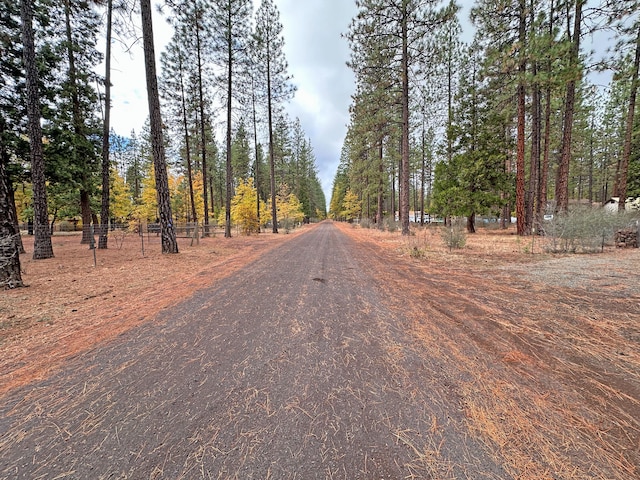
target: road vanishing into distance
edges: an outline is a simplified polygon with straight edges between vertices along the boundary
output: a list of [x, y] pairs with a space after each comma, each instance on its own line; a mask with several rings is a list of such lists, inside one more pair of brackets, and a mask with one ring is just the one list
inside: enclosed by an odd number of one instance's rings
[[[424, 342], [408, 331], [415, 320], [411, 280], [373, 275], [372, 250], [361, 249], [356, 242], [328, 221], [270, 251], [253, 263], [161, 313], [157, 318], [73, 359], [50, 378], [11, 391], [0, 403], [0, 479], [17, 479], [504, 479], [513, 477], [504, 466], [506, 448], [501, 452], [469, 420], [473, 400], [467, 385], [479, 385], [459, 350], [455, 356], [443, 347], [447, 342], [435, 334]], [[479, 347], [469, 347], [469, 365], [479, 361], [485, 371], [492, 369], [492, 357]], [[475, 340], [472, 330], [466, 334], [452, 322], [451, 335], [470, 346]], [[482, 314], [478, 307], [453, 303], [449, 306], [464, 315]], [[587, 459], [576, 457], [574, 469]], [[431, 282], [445, 282], [434, 275]], [[505, 392], [495, 387], [496, 396]]]

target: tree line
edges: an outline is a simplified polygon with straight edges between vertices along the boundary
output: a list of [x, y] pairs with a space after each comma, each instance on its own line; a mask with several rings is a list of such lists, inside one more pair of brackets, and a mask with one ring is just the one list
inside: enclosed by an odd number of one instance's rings
[[[564, 215], [574, 203], [603, 204], [612, 196], [619, 197], [619, 208], [624, 208], [626, 198], [640, 195], [640, 139], [636, 134], [640, 123], [635, 112], [640, 60], [640, 29], [639, 4], [636, 0], [611, 1], [559, 0], [475, 0], [469, 16], [476, 33], [471, 41], [465, 43], [458, 4], [452, 2], [405, 0], [356, 0], [358, 11], [346, 35], [352, 50], [350, 64], [357, 81], [351, 107], [351, 117], [333, 187], [330, 214], [336, 218], [367, 217], [381, 226], [384, 217], [398, 215], [403, 234], [409, 233], [409, 211], [420, 212], [422, 223], [427, 213], [441, 217], [466, 216], [468, 231], [474, 232], [476, 214], [500, 218], [504, 227], [515, 215], [519, 236], [541, 230], [545, 214]], [[605, 74], [608, 80], [606, 87], [594, 83]], [[612, 46], [605, 52], [603, 42]]]
[[[90, 224], [99, 236], [98, 248], [107, 248], [109, 224], [139, 220], [160, 222], [163, 253], [178, 253], [174, 224], [184, 221], [202, 225], [204, 236], [214, 224], [222, 224], [229, 238], [233, 221], [242, 222], [242, 230], [247, 233], [268, 222], [277, 234], [280, 214], [295, 219], [323, 217], [327, 209], [317, 173], [313, 148], [298, 119], [291, 120], [283, 109], [295, 92], [284, 53], [284, 39], [278, 10], [272, 0], [262, 0], [255, 10], [251, 0], [165, 0], [161, 10], [174, 32], [156, 67], [150, 0], [19, 0], [0, 0], [0, 155], [0, 284], [7, 287], [20, 286], [19, 253], [24, 253], [18, 225], [22, 221], [33, 223], [34, 259], [52, 258], [51, 232], [57, 219], [79, 217], [83, 227], [82, 243], [93, 242]], [[111, 45], [117, 41], [136, 45], [142, 36], [150, 117], [141, 132], [125, 137], [115, 134], [110, 123], [111, 97]], [[254, 209], [239, 215], [238, 205], [251, 199]], [[106, 39], [104, 52], [97, 48], [101, 35]]]

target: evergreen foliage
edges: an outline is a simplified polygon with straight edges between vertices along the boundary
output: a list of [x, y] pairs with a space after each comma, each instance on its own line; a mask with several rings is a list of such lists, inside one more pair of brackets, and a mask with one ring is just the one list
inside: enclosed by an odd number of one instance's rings
[[[543, 231], [543, 215], [556, 209], [562, 211], [578, 203], [603, 204], [613, 195], [634, 195], [638, 187], [637, 148], [635, 101], [640, 55], [638, 2], [604, 2], [601, 9], [585, 14], [583, 0], [568, 3], [484, 0], [475, 1], [470, 17], [477, 30], [472, 46], [462, 45], [455, 4], [439, 11], [428, 3], [397, 2], [392, 5], [374, 0], [361, 0], [347, 36], [353, 53], [349, 64], [356, 75], [356, 86], [339, 168], [334, 179], [330, 216], [342, 219], [344, 197], [349, 190], [362, 202], [362, 215], [381, 226], [384, 215], [400, 217], [404, 234], [408, 193], [416, 218], [426, 213], [438, 217], [467, 216], [467, 230], [473, 232], [475, 214], [499, 215], [503, 227], [516, 215], [520, 236]], [[590, 56], [580, 34], [595, 25], [610, 27], [620, 41], [616, 51], [599, 60]], [[589, 66], [596, 63], [615, 72], [610, 87], [605, 91], [589, 83]], [[403, 67], [409, 61], [409, 112], [404, 111]], [[402, 56], [403, 19], [414, 27], [406, 37], [409, 56]], [[404, 146], [405, 125], [409, 127], [409, 147]], [[407, 150], [409, 173], [405, 174]]]

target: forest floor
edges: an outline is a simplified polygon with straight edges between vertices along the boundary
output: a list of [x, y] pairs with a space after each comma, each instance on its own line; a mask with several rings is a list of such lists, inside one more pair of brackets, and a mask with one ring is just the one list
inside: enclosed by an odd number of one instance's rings
[[151, 319], [161, 311], [191, 296], [195, 291], [227, 276], [253, 261], [267, 251], [304, 231], [304, 227], [286, 235], [275, 235], [270, 232], [248, 237], [236, 235], [226, 240], [221, 230], [193, 245], [191, 239], [178, 237], [179, 255], [162, 255], [159, 236], [153, 235], [141, 237], [132, 233], [111, 237], [108, 250], [96, 250], [95, 267], [93, 251], [80, 243], [80, 233], [55, 234], [52, 239], [54, 258], [43, 260], [32, 260], [33, 237], [22, 235], [26, 253], [21, 256], [22, 279], [27, 288], [0, 291], [0, 395], [17, 386], [46, 377], [61, 366], [65, 360]]
[[[483, 229], [468, 237], [465, 248], [449, 251], [440, 236], [440, 228], [417, 229], [412, 237], [340, 224], [335, 225], [358, 245], [358, 255], [369, 260], [358, 265], [385, 293], [385, 303], [403, 319], [402, 327], [414, 340], [416, 349], [445, 364], [453, 361], [457, 368], [445, 382], [459, 398], [470, 431], [491, 449], [511, 478], [583, 478], [587, 471], [590, 478], [640, 478], [640, 291], [640, 250], [606, 247], [603, 253], [588, 255], [553, 255], [544, 253], [534, 239], [521, 239], [509, 231]], [[191, 247], [189, 239], [181, 242], [179, 255], [161, 255], [159, 241], [150, 237], [143, 257], [139, 237], [125, 238], [121, 247], [114, 245], [106, 251], [97, 251], [97, 264], [94, 268], [93, 252], [79, 242], [79, 236], [54, 236], [54, 259], [30, 261], [31, 239], [24, 237], [28, 254], [22, 257], [23, 279], [29, 288], [3, 292], [0, 301], [0, 395], [38, 379], [46, 378], [63, 366], [67, 360], [154, 318], [157, 314], [231, 274], [310, 228], [306, 227], [288, 235], [265, 235], [225, 239], [218, 235]], [[429, 461], [426, 449], [415, 449], [416, 464]], [[410, 432], [398, 432], [397, 440], [411, 446]]]

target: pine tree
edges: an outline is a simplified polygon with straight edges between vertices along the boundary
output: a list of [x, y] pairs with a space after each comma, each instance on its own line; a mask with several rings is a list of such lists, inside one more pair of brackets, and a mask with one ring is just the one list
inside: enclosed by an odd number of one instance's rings
[[628, 192], [629, 168], [634, 137], [634, 129], [636, 121], [636, 108], [637, 94], [640, 80], [639, 76], [640, 66], [640, 20], [638, 16], [638, 5], [636, 1], [628, 0], [614, 3], [614, 14], [611, 18], [618, 19], [616, 26], [621, 38], [619, 43], [618, 50], [629, 51], [628, 55], [629, 59], [633, 59], [629, 66], [621, 72], [630, 82], [623, 149], [620, 163], [616, 175], [615, 193], [619, 198], [618, 207], [621, 211], [625, 209], [626, 200]]
[[100, 221], [101, 225], [98, 246], [99, 249], [107, 249], [108, 245], [108, 228], [110, 216], [110, 180], [111, 166], [109, 154], [110, 154], [110, 146], [109, 142], [110, 138], [111, 86], [111, 49], [112, 35], [113, 13], [113, 0], [107, 0], [106, 11], [106, 36], [105, 40], [106, 44], [105, 59], [105, 84], [104, 107], [103, 129], [102, 144], [102, 177], [101, 208]]
[[265, 80], [265, 92], [267, 107], [269, 142], [269, 155], [270, 171], [272, 227], [273, 233], [278, 233], [276, 177], [275, 166], [274, 116], [278, 107], [292, 96], [295, 90], [290, 82], [291, 79], [287, 72], [288, 68], [284, 53], [284, 40], [282, 36], [282, 25], [279, 19], [279, 12], [272, 0], [263, 0], [256, 14], [255, 46], [256, 56], [256, 62]]
[[581, 76], [580, 53], [581, 35], [583, 18], [583, 7], [586, 0], [575, 0], [575, 8], [573, 32], [567, 30], [567, 36], [571, 41], [572, 46], [568, 62], [568, 67], [572, 73], [566, 85], [566, 95], [564, 109], [563, 127], [560, 160], [558, 167], [555, 186], [556, 208], [558, 212], [567, 212], [569, 203], [569, 173], [571, 161], [572, 149], [572, 140], [575, 108], [576, 104], [576, 86]]
[[451, 162], [441, 161], [436, 167], [433, 198], [433, 210], [444, 216], [467, 216], [467, 232], [475, 233], [475, 216], [499, 210], [509, 178], [505, 174], [503, 167], [509, 145], [504, 142], [504, 119], [499, 116], [490, 97], [491, 89], [480, 77], [480, 69], [478, 53], [472, 49], [463, 59], [463, 70], [469, 73], [460, 80], [459, 91], [456, 97], [456, 102], [451, 130], [447, 136], [451, 139], [452, 155]]
[[4, 163], [8, 192], [9, 209], [7, 213], [11, 218], [18, 234], [15, 238], [19, 253], [25, 253], [19, 230], [14, 191], [14, 186], [19, 182], [27, 180], [26, 161], [22, 161], [26, 152], [26, 143], [23, 139], [26, 132], [24, 119], [26, 115], [23, 84], [21, 43], [20, 38], [20, 3], [8, 0], [1, 0], [0, 8], [3, 13], [0, 17], [0, 50], [3, 54], [0, 59], [0, 161]]
[[53, 252], [49, 227], [45, 177], [44, 171], [45, 167], [42, 144], [41, 112], [40, 107], [39, 78], [37, 68], [34, 42], [33, 21], [33, 12], [31, 0], [21, 0], [21, 10], [23, 57], [26, 87], [26, 97], [30, 147], [31, 171], [34, 197], [33, 201], [34, 207], [34, 248], [33, 259], [44, 259], [53, 257]]
[[87, 2], [79, 2], [75, 0], [64, 0], [60, 14], [64, 24], [63, 42], [65, 59], [64, 74], [65, 78], [60, 92], [55, 125], [57, 141], [65, 144], [71, 160], [70, 166], [74, 171], [74, 176], [79, 192], [83, 232], [81, 243], [88, 244], [92, 241], [90, 228], [93, 218], [91, 198], [95, 192], [96, 174], [98, 170], [97, 144], [90, 139], [98, 134], [98, 121], [95, 116], [98, 98], [92, 83], [94, 74], [93, 68], [99, 60], [99, 54], [95, 47], [99, 19]]
[[19, 242], [16, 240], [20, 233], [16, 227], [16, 223], [13, 217], [13, 210], [9, 193], [9, 185], [5, 162], [6, 158], [0, 158], [0, 287], [7, 289], [16, 288], [24, 286], [22, 281], [19, 254]]
[[217, 34], [214, 39], [217, 64], [224, 69], [226, 116], [226, 150], [227, 154], [226, 163], [226, 218], [225, 237], [231, 237], [231, 201], [233, 194], [232, 132], [232, 106], [235, 94], [236, 77], [247, 63], [247, 41], [250, 35], [250, 19], [252, 8], [251, 0], [216, 0], [213, 19], [213, 31]]
[[251, 155], [248, 136], [245, 127], [244, 122], [241, 120], [236, 132], [231, 145], [231, 149], [232, 169], [234, 173], [234, 177], [236, 181], [242, 180], [245, 181], [251, 176], [250, 167], [252, 162], [250, 157]]
[[162, 253], [178, 253], [178, 247], [175, 230], [173, 225], [164, 145], [162, 121], [155, 64], [155, 54], [150, 0], [141, 0], [141, 8], [147, 89], [151, 126], [151, 137], [153, 153], [156, 185], [158, 196], [159, 215], [161, 226]]
[[[410, 85], [416, 64], [424, 59], [429, 36], [435, 33], [437, 28], [456, 14], [457, 6], [453, 3], [442, 9], [437, 8], [439, 2], [422, 2], [411, 0], [404, 0], [394, 3], [390, 3], [379, 0], [361, 0], [356, 3], [359, 8], [358, 16], [351, 25], [350, 40], [356, 45], [364, 47], [365, 52], [372, 48], [379, 53], [365, 54], [364, 58], [371, 57], [377, 59], [384, 57], [390, 59], [388, 66], [395, 74], [391, 75], [399, 80], [395, 87], [399, 93], [400, 115], [400, 139], [399, 143], [400, 161], [399, 165], [400, 215], [403, 235], [409, 235], [410, 181]], [[360, 68], [367, 68], [367, 63]]]
[[178, 30], [174, 35], [171, 41], [161, 56], [162, 72], [162, 82], [161, 87], [162, 93], [168, 107], [170, 124], [178, 133], [184, 154], [184, 161], [186, 168], [191, 210], [191, 221], [198, 224], [198, 211], [195, 204], [194, 177], [194, 172], [192, 154], [192, 141], [191, 128], [189, 120], [190, 108], [188, 102], [187, 93], [189, 78], [186, 62], [188, 52], [185, 48], [185, 40]]
[[187, 97], [192, 98], [197, 127], [200, 167], [203, 174], [203, 192], [204, 206], [203, 219], [205, 236], [209, 236], [209, 213], [213, 205], [209, 206], [209, 185], [213, 162], [208, 155], [211, 141], [210, 112], [211, 105], [210, 96], [211, 81], [215, 76], [210, 67], [211, 55], [213, 48], [212, 40], [214, 36], [211, 21], [214, 12], [212, 2], [204, 0], [170, 0], [166, 3], [171, 7], [174, 13], [170, 20], [179, 35], [181, 47], [185, 49], [185, 65], [191, 79], [191, 84], [187, 89]]

